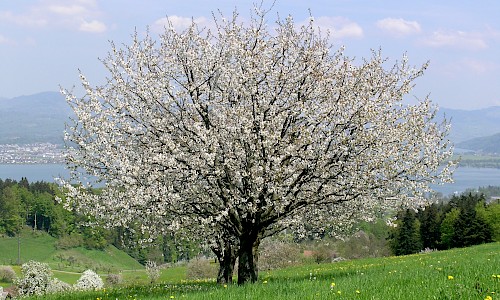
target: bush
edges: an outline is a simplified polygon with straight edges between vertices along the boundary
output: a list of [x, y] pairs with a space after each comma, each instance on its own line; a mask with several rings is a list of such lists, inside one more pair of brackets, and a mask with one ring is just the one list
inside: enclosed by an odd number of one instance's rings
[[209, 259], [203, 258], [196, 258], [189, 261], [187, 265], [187, 269], [186, 274], [187, 279], [200, 279], [217, 278], [217, 266], [211, 263]]
[[328, 244], [323, 244], [319, 246], [311, 253], [316, 263], [330, 263], [334, 261], [338, 256], [337, 252]]
[[91, 270], [86, 270], [82, 275], [77, 281], [74, 286], [76, 290], [95, 290], [102, 289], [104, 285], [103, 281], [102, 280], [98, 274]]
[[151, 283], [153, 283], [157, 281], [160, 276], [160, 268], [155, 261], [147, 261], [146, 264], [146, 271], [147, 275], [150, 280]]
[[41, 295], [45, 293], [48, 287], [51, 280], [52, 273], [50, 268], [47, 263], [42, 263], [34, 261], [29, 261], [21, 266], [21, 269], [23, 276], [22, 278], [16, 280], [15, 283], [18, 287], [18, 291], [21, 296]]
[[65, 250], [82, 246], [84, 243], [83, 237], [81, 235], [77, 234], [73, 234], [71, 235], [67, 235], [60, 238], [59, 238], [55, 244], [56, 249], [60, 249]]
[[390, 255], [390, 249], [387, 242], [385, 238], [381, 237], [377, 237], [371, 233], [366, 233], [363, 231], [359, 231], [347, 240], [343, 241], [339, 241], [337, 244], [337, 248], [341, 256], [348, 259], [353, 259], [369, 257], [377, 257], [386, 256]]
[[120, 274], [108, 274], [108, 276], [106, 278], [106, 283], [109, 285], [117, 285], [121, 283], [123, 279], [122, 275]]
[[6, 299], [7, 295], [7, 293], [3, 291], [3, 287], [1, 285], [0, 288], [0, 300], [2, 300]]
[[55, 278], [50, 281], [46, 291], [46, 293], [55, 293], [66, 292], [72, 290], [72, 286], [71, 285], [56, 278]]
[[16, 274], [12, 267], [8, 266], [0, 266], [0, 281], [8, 283], [13, 283], [16, 278]]
[[298, 245], [294, 243], [276, 240], [267, 239], [262, 242], [260, 250], [259, 260], [258, 262], [260, 270], [266, 270], [277, 269], [286, 267], [298, 264], [301, 260], [301, 253], [300, 249]]

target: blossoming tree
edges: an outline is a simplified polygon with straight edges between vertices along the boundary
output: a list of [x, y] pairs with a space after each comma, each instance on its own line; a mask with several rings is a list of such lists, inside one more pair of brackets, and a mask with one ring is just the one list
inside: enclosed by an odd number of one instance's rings
[[[452, 164], [441, 164], [451, 156], [451, 147], [447, 140], [448, 124], [435, 122], [436, 109], [427, 98], [414, 105], [403, 104], [403, 99], [426, 67], [416, 68], [409, 66], [405, 57], [390, 67], [377, 51], [368, 59], [358, 63], [345, 56], [342, 49], [333, 51], [328, 41], [316, 28], [313, 20], [299, 28], [290, 17], [277, 20], [273, 27], [265, 23], [266, 13], [256, 12], [248, 23], [241, 23], [236, 12], [231, 19], [215, 18], [215, 30], [200, 29], [194, 23], [182, 33], [168, 27], [159, 38], [134, 36], [132, 43], [121, 48], [114, 46], [103, 63], [109, 72], [106, 85], [93, 86], [81, 75], [86, 95], [78, 98], [70, 91], [63, 91], [76, 116], [66, 130], [67, 162], [74, 176], [67, 185], [69, 204], [113, 225], [125, 225], [138, 222], [153, 235], [164, 230], [188, 232], [210, 245], [220, 260], [219, 281], [231, 281], [235, 259], [239, 258], [238, 283], [257, 281], [258, 246], [262, 239], [286, 229], [301, 231], [305, 225], [337, 233], [361, 218], [370, 219], [374, 213], [420, 198], [429, 188], [429, 184], [450, 181]], [[98, 194], [89, 193], [85, 183], [74, 185], [84, 173], [97, 179], [105, 188]]]

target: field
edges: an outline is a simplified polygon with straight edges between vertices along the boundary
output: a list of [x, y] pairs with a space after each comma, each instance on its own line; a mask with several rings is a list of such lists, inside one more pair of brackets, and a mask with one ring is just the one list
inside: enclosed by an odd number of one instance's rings
[[316, 299], [493, 299], [500, 299], [500, 243], [492, 243], [468, 248], [397, 257], [353, 260], [329, 264], [315, 264], [265, 272], [261, 272], [259, 283], [242, 286], [218, 286], [212, 280], [200, 281], [186, 281], [182, 269], [177, 268], [163, 270], [162, 283], [153, 285], [144, 284], [105, 289], [101, 291], [60, 295], [44, 296], [43, 299], [138, 299]]
[[[121, 270], [136, 270], [144, 268], [138, 262], [128, 255], [112, 246], [107, 247], [104, 251], [90, 250], [80, 247], [66, 250], [56, 249], [55, 245], [56, 239], [46, 233], [38, 231], [34, 232], [30, 230], [23, 230], [20, 240], [21, 263], [31, 260], [48, 263], [52, 270], [60, 270], [53, 273], [57, 274], [59, 272], [63, 278], [60, 278], [71, 283], [79, 278], [81, 272], [87, 269], [91, 269], [101, 273], [110, 273], [117, 272]], [[12, 265], [17, 262], [18, 254], [18, 241], [16, 237], [2, 237], [0, 240], [0, 265]]]

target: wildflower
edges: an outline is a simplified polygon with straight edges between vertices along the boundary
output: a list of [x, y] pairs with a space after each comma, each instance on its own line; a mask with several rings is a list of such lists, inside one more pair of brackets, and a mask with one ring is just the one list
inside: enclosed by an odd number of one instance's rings
[[264, 279], [263, 284], [267, 284], [268, 282], [269, 281], [265, 280]]
[[488, 295], [489, 296], [486, 296], [484, 300], [492, 300], [492, 297]]
[[176, 297], [172, 295], [171, 294], [170, 299], [174, 299]]
[[455, 278], [453, 276], [449, 275], [448, 274], [448, 278], [447, 276], [448, 280], [452, 280]]
[[360, 291], [358, 290], [354, 291], [357, 293], [355, 294], [360, 294]]
[[330, 285], [330, 288], [333, 289], [336, 285], [333, 281]]
[[225, 285], [222, 287], [227, 288], [227, 284], [223, 284]]
[[337, 294], [341, 295], [341, 291], [339, 290], [338, 289]]

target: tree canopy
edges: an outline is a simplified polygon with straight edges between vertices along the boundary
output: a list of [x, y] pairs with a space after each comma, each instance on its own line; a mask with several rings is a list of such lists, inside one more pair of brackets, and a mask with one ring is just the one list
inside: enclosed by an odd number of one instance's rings
[[[189, 232], [210, 246], [220, 261], [219, 281], [231, 281], [235, 259], [239, 258], [238, 281], [242, 283], [257, 280], [258, 245], [262, 239], [285, 229], [304, 231], [304, 225], [335, 233], [342, 231], [361, 218], [370, 219], [376, 212], [419, 200], [432, 183], [451, 180], [452, 163], [442, 165], [453, 154], [447, 137], [448, 123], [435, 123], [436, 109], [427, 97], [413, 106], [402, 102], [427, 65], [417, 68], [410, 66], [406, 57], [390, 67], [379, 51], [374, 51], [371, 58], [358, 62], [331, 47], [328, 36], [317, 31], [313, 18], [306, 25], [298, 26], [290, 16], [268, 26], [266, 13], [257, 9], [249, 22], [242, 22], [235, 11], [231, 19], [215, 18], [215, 30], [200, 28], [194, 23], [185, 31], [179, 32], [168, 26], [160, 37], [134, 35], [131, 44], [120, 48], [113, 44], [103, 63], [109, 73], [106, 84], [93, 87], [82, 73], [81, 80], [86, 92], [81, 98], [68, 91], [63, 91], [76, 116], [66, 130], [67, 163], [74, 173], [66, 186], [71, 207], [90, 213], [110, 225], [125, 225], [138, 222], [153, 236], [161, 231]], [[89, 193], [85, 182], [81, 182], [82, 174], [91, 176], [104, 187], [99, 194]]]

